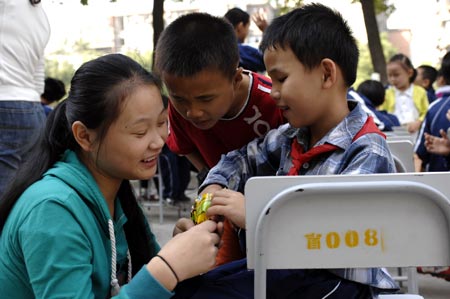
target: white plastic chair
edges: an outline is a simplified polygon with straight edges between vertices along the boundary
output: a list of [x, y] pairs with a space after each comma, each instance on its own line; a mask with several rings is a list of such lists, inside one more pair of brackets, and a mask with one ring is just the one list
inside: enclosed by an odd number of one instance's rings
[[389, 139], [388, 137], [387, 142], [388, 146], [394, 159], [395, 164], [397, 172], [414, 172], [414, 153], [413, 144], [410, 140], [404, 139]]
[[[266, 298], [266, 269], [348, 268], [371, 267], [405, 267], [450, 265], [450, 202], [448, 198], [450, 194], [450, 173], [441, 173], [408, 173], [357, 175], [306, 176], [280, 177], [254, 177], [248, 181], [245, 188], [246, 200], [246, 226], [248, 269], [255, 269], [255, 298]], [[387, 295], [380, 298], [423, 298], [419, 295], [409, 294], [407, 295]]]
[[[388, 147], [392, 154], [397, 172], [414, 172], [414, 152], [413, 145], [412, 141], [405, 137], [391, 138], [388, 137], [387, 140]], [[410, 267], [408, 268], [397, 268], [398, 275], [393, 276], [394, 279], [399, 282], [406, 282], [408, 292], [416, 294], [418, 293], [418, 284], [417, 271], [415, 267]]]

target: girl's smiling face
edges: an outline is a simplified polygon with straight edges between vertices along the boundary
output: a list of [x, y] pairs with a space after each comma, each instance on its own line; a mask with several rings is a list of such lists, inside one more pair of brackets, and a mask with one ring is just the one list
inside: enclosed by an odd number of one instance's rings
[[167, 116], [167, 111], [163, 104], [160, 91], [155, 85], [141, 85], [136, 87], [135, 91], [125, 99], [117, 120], [111, 124], [101, 144], [96, 144], [93, 151], [95, 166], [91, 170], [95, 176], [101, 176], [106, 179], [116, 180], [120, 181], [124, 179], [135, 180], [144, 180], [148, 179], [156, 173], [157, 165], [157, 159], [168, 135]]

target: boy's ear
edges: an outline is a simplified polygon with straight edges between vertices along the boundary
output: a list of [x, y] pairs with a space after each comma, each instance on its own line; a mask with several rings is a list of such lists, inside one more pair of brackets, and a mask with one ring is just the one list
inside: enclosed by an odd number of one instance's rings
[[244, 40], [246, 37], [246, 27], [243, 22], [241, 22], [235, 26], [235, 30], [237, 38], [239, 42], [244, 42]]
[[325, 88], [329, 88], [336, 82], [337, 78], [337, 67], [334, 61], [330, 59], [326, 58], [321, 61], [322, 76], [323, 86]]
[[233, 78], [233, 85], [235, 88], [236, 89], [238, 88], [243, 79], [243, 69], [242, 67], [238, 67], [236, 70], [236, 72]]
[[72, 132], [74, 137], [76, 141], [84, 151], [88, 152], [92, 151], [94, 142], [96, 138], [96, 137], [92, 130], [88, 129], [81, 121], [75, 121], [72, 125]]

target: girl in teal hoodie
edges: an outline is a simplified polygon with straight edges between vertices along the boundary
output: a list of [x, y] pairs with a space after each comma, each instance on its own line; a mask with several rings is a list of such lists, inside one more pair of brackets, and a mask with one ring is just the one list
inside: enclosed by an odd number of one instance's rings
[[159, 155], [168, 135], [166, 106], [161, 97], [161, 86], [159, 80], [130, 58], [119, 54], [110, 54], [87, 62], [78, 69], [72, 80], [69, 95], [49, 116], [44, 134], [1, 199], [0, 205], [0, 293], [2, 298], [170, 298], [178, 282], [207, 271], [214, 266], [219, 237], [215, 232], [222, 229], [214, 221], [207, 221], [177, 235], [160, 249], [137, 202], [129, 180], [145, 180], [155, 175]]

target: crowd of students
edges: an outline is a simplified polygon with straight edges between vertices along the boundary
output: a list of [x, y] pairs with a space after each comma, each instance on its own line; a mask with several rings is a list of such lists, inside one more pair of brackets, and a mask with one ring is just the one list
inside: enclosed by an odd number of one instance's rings
[[[275, 19], [265, 28], [259, 50], [268, 76], [246, 69], [242, 63], [238, 30], [248, 30], [248, 20], [234, 22], [231, 12], [223, 18], [204, 13], [190, 13], [179, 17], [165, 28], [158, 41], [155, 56], [155, 73], [149, 72], [129, 57], [119, 54], [108, 54], [85, 63], [74, 73], [68, 97], [49, 113], [45, 129], [0, 200], [0, 293], [7, 298], [42, 298], [59, 297], [82, 298], [253, 298], [253, 273], [246, 268], [245, 234], [245, 182], [253, 176], [393, 173], [396, 169], [383, 131], [401, 125], [419, 136], [416, 153], [425, 171], [434, 171], [432, 155], [448, 158], [450, 147], [448, 135], [450, 101], [441, 85], [432, 95], [433, 75], [424, 67], [417, 73], [406, 55], [394, 55], [387, 64], [389, 88], [374, 80], [365, 81], [355, 90], [351, 89], [356, 79], [359, 51], [350, 27], [340, 13], [323, 5], [314, 3], [305, 5]], [[178, 219], [172, 239], [161, 248], [147, 222], [129, 180], [147, 180], [154, 176], [164, 146], [177, 155], [184, 155], [198, 171], [200, 180], [198, 194], [212, 193], [212, 201], [207, 213], [209, 220], [197, 225], [187, 218]], [[354, 269], [272, 270], [268, 272], [267, 292], [271, 298], [376, 298], [378, 294], [397, 292], [398, 285], [384, 268]], [[450, 73], [445, 56], [435, 79], [446, 86]], [[424, 88], [414, 83], [419, 72]], [[162, 95], [164, 85], [168, 98]]]

